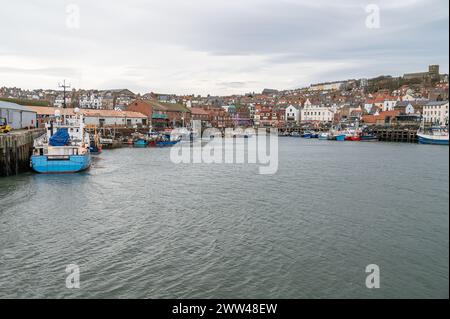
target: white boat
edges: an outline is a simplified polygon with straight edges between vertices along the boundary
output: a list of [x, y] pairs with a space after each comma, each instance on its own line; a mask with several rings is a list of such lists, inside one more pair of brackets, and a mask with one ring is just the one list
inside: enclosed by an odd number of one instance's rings
[[432, 127], [428, 129], [426, 129], [422, 126], [417, 133], [419, 144], [443, 145], [449, 145], [449, 139], [448, 128], [446, 127]]
[[330, 135], [329, 133], [325, 132], [326, 133], [321, 133], [319, 136], [319, 140], [328, 140]]

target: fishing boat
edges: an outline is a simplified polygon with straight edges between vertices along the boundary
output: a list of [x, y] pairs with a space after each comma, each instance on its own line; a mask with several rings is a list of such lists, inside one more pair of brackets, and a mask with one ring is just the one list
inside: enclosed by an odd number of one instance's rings
[[297, 137], [295, 138], [301, 137], [301, 134], [298, 132], [292, 132], [290, 136], [293, 137]]
[[338, 134], [334, 136], [334, 139], [337, 141], [345, 141], [346, 139], [346, 135], [344, 134]]
[[347, 132], [343, 131], [341, 127], [332, 127], [328, 134], [328, 140], [339, 141], [345, 141], [347, 134]]
[[150, 146], [163, 148], [166, 147], [171, 147], [179, 143], [182, 139], [182, 137], [180, 136], [172, 136], [171, 134], [165, 133], [167, 134], [161, 134], [154, 142], [150, 144]]
[[361, 141], [361, 136], [359, 135], [355, 135], [350, 137], [350, 141]]
[[330, 135], [329, 133], [321, 133], [318, 138], [320, 139], [318, 140], [328, 140]]
[[101, 144], [97, 144], [93, 141], [91, 141], [90, 148], [89, 146], [90, 152], [93, 155], [97, 155], [101, 154], [102, 150], [102, 146]]
[[379, 141], [379, 137], [377, 135], [370, 133], [362, 133], [360, 137], [360, 141], [365, 142], [377, 142]]
[[82, 115], [79, 109], [75, 109], [75, 117], [63, 117], [58, 109], [55, 113], [56, 122], [51, 122], [46, 124], [46, 133], [34, 141], [33, 153], [31, 160], [31, 166], [34, 171], [45, 174], [72, 173], [83, 171], [89, 168], [91, 164], [90, 143], [89, 134], [86, 133]]
[[344, 131], [345, 137], [345, 141], [360, 141], [361, 139], [361, 130], [359, 129], [359, 125], [355, 128], [348, 128]]
[[448, 128], [446, 127], [433, 127], [426, 129], [422, 126], [417, 133], [418, 139], [419, 144], [442, 145], [449, 145], [449, 139]]
[[102, 150], [102, 145], [100, 141], [100, 138], [95, 128], [94, 130], [94, 134], [90, 136], [90, 153], [93, 155], [97, 155], [101, 154]]
[[145, 139], [140, 138], [135, 140], [134, 139], [133, 145], [136, 147], [146, 147], [148, 145], [148, 141]]
[[313, 138], [313, 133], [306, 131], [308, 132], [304, 132], [301, 136], [302, 138], [309, 139]]

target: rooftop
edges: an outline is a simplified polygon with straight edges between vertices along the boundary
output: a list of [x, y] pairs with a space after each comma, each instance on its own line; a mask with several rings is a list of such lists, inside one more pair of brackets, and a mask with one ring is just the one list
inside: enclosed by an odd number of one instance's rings
[[14, 103], [2, 101], [0, 101], [0, 109], [6, 109], [24, 111], [31, 112], [35, 112], [32, 108]]
[[[100, 110], [84, 109], [80, 109], [81, 113], [85, 116], [90, 117], [117, 117], [140, 118], [148, 118], [144, 114], [137, 112], [129, 111], [107, 110]], [[73, 116], [75, 113], [73, 108], [69, 108], [45, 107], [30, 106], [29, 108], [31, 109], [39, 115], [46, 115], [50, 116], [54, 115], [56, 110], [59, 110], [61, 113], [61, 115]]]

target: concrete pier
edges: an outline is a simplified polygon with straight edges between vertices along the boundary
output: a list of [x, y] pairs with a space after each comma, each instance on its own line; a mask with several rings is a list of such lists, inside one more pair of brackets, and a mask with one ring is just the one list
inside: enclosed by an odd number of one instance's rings
[[30, 169], [30, 158], [32, 153], [34, 140], [45, 133], [45, 129], [35, 129], [33, 130], [24, 130], [14, 131], [8, 134], [0, 134], [0, 177], [17, 175]]

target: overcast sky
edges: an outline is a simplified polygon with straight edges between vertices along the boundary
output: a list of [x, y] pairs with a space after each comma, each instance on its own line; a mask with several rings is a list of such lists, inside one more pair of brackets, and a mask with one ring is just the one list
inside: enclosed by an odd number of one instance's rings
[[[0, 86], [16, 86], [24, 88], [57, 88], [58, 82], [65, 78], [76, 88], [92, 88], [99, 89], [128, 88], [136, 92], [215, 94], [238, 94], [270, 88], [285, 89], [303, 87], [315, 82], [377, 76], [383, 74], [400, 75], [404, 73], [426, 70], [429, 64], [440, 64], [443, 72], [448, 73], [449, 53], [449, 0], [443, 0], [183, 0], [75, 0], [69, 1], [53, 0], [0, 0]], [[380, 7], [380, 28], [368, 28], [366, 6], [373, 3]]]

